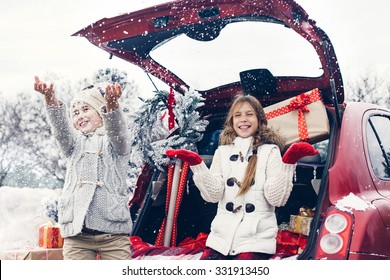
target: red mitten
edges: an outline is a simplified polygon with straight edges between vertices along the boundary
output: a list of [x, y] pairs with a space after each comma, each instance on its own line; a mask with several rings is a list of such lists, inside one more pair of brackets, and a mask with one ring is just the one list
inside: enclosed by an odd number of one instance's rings
[[177, 158], [183, 161], [188, 163], [190, 165], [197, 165], [201, 163], [202, 161], [201, 157], [196, 153], [188, 150], [182, 149], [179, 149], [175, 150], [167, 150], [166, 153], [167, 156], [173, 158]]
[[310, 144], [306, 142], [299, 142], [297, 143], [293, 143], [287, 150], [284, 155], [282, 159], [283, 162], [289, 164], [294, 164], [301, 158], [305, 156], [311, 156], [319, 153], [317, 149], [316, 151], [313, 146]]

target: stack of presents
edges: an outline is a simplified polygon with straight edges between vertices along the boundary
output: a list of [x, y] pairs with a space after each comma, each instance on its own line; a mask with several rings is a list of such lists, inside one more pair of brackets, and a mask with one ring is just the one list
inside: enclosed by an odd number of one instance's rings
[[307, 242], [308, 237], [310, 233], [310, 229], [311, 223], [315, 213], [315, 209], [313, 209], [302, 207], [299, 211], [298, 215], [290, 215], [290, 220], [288, 225], [283, 224], [281, 225], [277, 235], [277, 251], [273, 258], [283, 258], [298, 255], [305, 249]]
[[56, 225], [54, 225], [50, 222], [47, 223], [39, 227], [39, 241], [38, 246], [28, 246], [22, 249], [12, 250], [5, 251], [4, 258], [10, 260], [63, 260], [62, 248], [63, 244], [63, 239], [60, 233], [60, 228]]
[[[170, 260], [194, 260], [199, 259], [206, 245], [207, 234], [201, 232], [195, 239], [188, 237], [183, 240], [176, 247], [154, 245], [146, 243], [139, 236], [130, 236], [132, 255], [132, 259], [145, 260], [151, 259]], [[310, 231], [310, 227], [314, 214], [314, 209], [306, 208], [302, 207], [299, 211], [299, 215], [291, 215], [290, 218], [289, 224], [281, 223], [276, 239], [277, 243], [276, 252], [271, 259], [280, 259], [295, 258], [305, 249]]]

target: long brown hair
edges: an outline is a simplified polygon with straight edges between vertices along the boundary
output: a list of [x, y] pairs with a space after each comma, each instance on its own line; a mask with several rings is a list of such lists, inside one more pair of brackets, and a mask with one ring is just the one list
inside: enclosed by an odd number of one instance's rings
[[264, 110], [259, 100], [252, 96], [239, 93], [234, 100], [231, 106], [225, 121], [224, 128], [220, 137], [220, 144], [225, 145], [234, 143], [232, 142], [237, 136], [233, 126], [233, 116], [239, 106], [240, 106], [244, 103], [248, 103], [254, 110], [259, 123], [258, 127], [253, 136], [252, 149], [255, 151], [249, 160], [245, 173], [243, 182], [237, 195], [241, 195], [247, 192], [255, 178], [257, 161], [257, 150], [260, 145], [265, 144], [275, 144], [281, 149], [284, 147], [285, 141], [282, 136], [268, 126], [268, 124]]

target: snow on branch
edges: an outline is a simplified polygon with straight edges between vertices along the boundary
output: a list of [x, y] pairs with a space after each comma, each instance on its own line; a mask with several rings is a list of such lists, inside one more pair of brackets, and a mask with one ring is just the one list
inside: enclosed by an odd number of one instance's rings
[[145, 162], [161, 170], [171, 161], [166, 157], [165, 152], [168, 149], [187, 149], [196, 151], [196, 143], [202, 139], [205, 129], [208, 124], [207, 120], [201, 119], [197, 109], [204, 105], [204, 99], [198, 92], [187, 90], [184, 95], [178, 94], [175, 95], [175, 104], [173, 110], [175, 117], [175, 127], [169, 132], [166, 122], [167, 119], [168, 91], [157, 91], [154, 97], [145, 101], [135, 116], [130, 127], [130, 132], [133, 137], [131, 144], [133, 152], [132, 157], [132, 162], [138, 166], [142, 166]]

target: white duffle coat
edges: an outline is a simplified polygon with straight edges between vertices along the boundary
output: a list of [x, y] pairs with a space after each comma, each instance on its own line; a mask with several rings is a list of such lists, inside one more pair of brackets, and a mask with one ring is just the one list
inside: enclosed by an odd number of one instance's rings
[[[251, 143], [253, 137], [245, 138], [237, 137], [232, 144], [219, 146], [214, 155], [210, 169], [203, 163], [190, 167], [194, 174], [194, 181], [204, 199], [209, 202], [218, 202], [217, 214], [211, 225], [211, 231], [206, 242], [207, 246], [225, 255], [236, 255], [243, 252], [257, 252], [271, 254], [276, 252], [276, 239], [278, 227], [275, 212], [275, 207], [285, 205], [292, 189], [292, 183], [295, 164], [283, 164], [279, 148], [275, 145], [263, 144], [258, 149], [258, 158], [255, 181], [249, 190], [244, 195], [236, 196], [239, 189], [238, 184], [234, 182], [233, 177], [242, 183], [249, 158], [252, 154]], [[239, 157], [241, 151], [242, 157]]]

